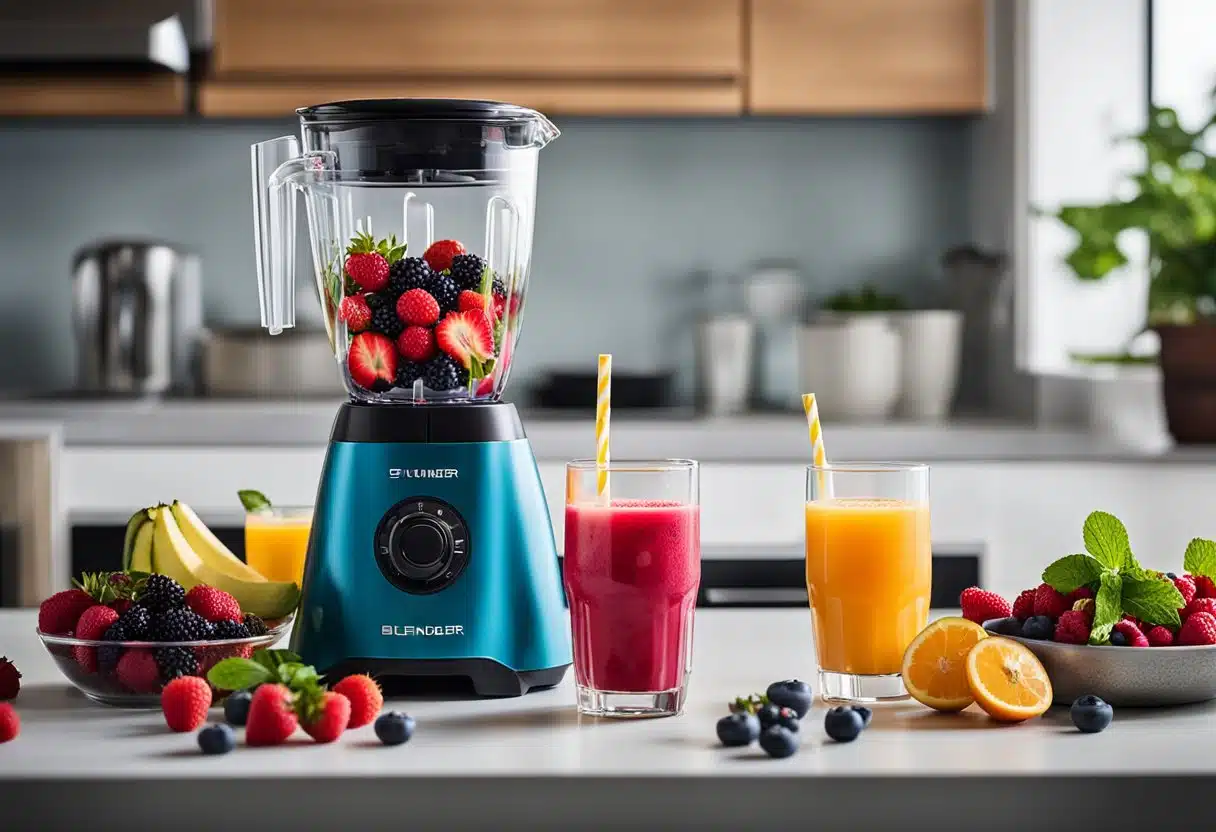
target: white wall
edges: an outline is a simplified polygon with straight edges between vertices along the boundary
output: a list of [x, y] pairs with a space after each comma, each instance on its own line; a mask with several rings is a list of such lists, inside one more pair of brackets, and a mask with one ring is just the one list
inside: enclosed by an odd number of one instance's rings
[[1158, 105], [1176, 108], [1183, 124], [1193, 130], [1212, 115], [1212, 93], [1216, 85], [1216, 3], [1211, 0], [1155, 0], [1153, 7], [1153, 99]]

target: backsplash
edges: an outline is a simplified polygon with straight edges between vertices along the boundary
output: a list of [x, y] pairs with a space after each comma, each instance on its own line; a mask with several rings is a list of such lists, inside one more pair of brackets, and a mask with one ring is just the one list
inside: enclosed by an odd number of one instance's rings
[[[510, 387], [517, 395], [541, 369], [561, 365], [592, 369], [596, 352], [611, 351], [617, 368], [637, 371], [688, 366], [689, 320], [703, 301], [686, 288], [698, 272], [734, 278], [761, 260], [790, 261], [802, 267], [812, 298], [867, 280], [916, 300], [936, 295], [941, 250], [968, 239], [968, 121], [951, 119], [774, 121], [749, 119], [722, 121], [560, 121], [564, 136], [542, 153], [533, 273], [524, 334]], [[203, 256], [205, 313], [209, 323], [254, 324], [258, 319], [251, 223], [248, 147], [253, 141], [296, 132], [293, 123], [43, 124], [0, 124], [0, 173], [6, 197], [0, 203], [0, 351], [11, 359], [0, 363], [0, 390], [53, 390], [71, 386], [74, 376], [69, 273], [73, 250], [100, 237], [162, 238], [194, 249]]]

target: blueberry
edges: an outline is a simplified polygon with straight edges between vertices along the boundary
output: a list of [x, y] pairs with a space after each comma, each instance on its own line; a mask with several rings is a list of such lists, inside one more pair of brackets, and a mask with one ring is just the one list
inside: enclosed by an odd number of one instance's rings
[[716, 726], [717, 736], [724, 746], [731, 747], [745, 746], [756, 740], [760, 733], [760, 724], [755, 715], [744, 712], [735, 712], [719, 719]]
[[1025, 638], [1039, 640], [1048, 640], [1052, 638], [1054, 634], [1054, 624], [1050, 617], [1041, 615], [1028, 617], [1022, 627], [1021, 635]]
[[391, 746], [403, 744], [412, 737], [415, 727], [415, 720], [409, 715], [394, 711], [381, 714], [374, 723], [374, 729], [377, 736], [383, 744]]
[[784, 758], [792, 756], [799, 748], [799, 736], [782, 725], [775, 725], [761, 732], [759, 739], [760, 747], [772, 758]]
[[757, 709], [756, 713], [762, 730], [765, 730], [779, 722], [780, 712], [779, 706], [771, 703], [764, 705]]
[[838, 742], [850, 742], [857, 738], [865, 726], [864, 717], [851, 707], [836, 707], [831, 709], [826, 713], [824, 726], [827, 734], [834, 740]]
[[1167, 572], [1166, 575], [1171, 581], [1176, 580], [1178, 576], [1177, 577], [1176, 573], [1171, 572]]
[[1113, 646], [1125, 647], [1128, 643], [1126, 635], [1120, 631], [1113, 631], [1109, 638], [1110, 644]]
[[224, 701], [224, 713], [225, 719], [230, 725], [245, 726], [252, 698], [252, 694], [248, 691], [237, 691], [230, 694]]
[[779, 709], [777, 723], [776, 724], [784, 727], [793, 732], [799, 731], [799, 718], [797, 713], [793, 708], [783, 707]]
[[872, 719], [873, 712], [869, 708], [861, 706], [853, 706], [853, 710], [859, 714], [862, 718], [864, 728], [868, 727]]
[[804, 718], [811, 708], [813, 698], [813, 694], [809, 684], [800, 680], [795, 679], [771, 683], [766, 690], [766, 695], [769, 701], [781, 707], [789, 708], [795, 711], [799, 719]]
[[234, 732], [227, 724], [212, 724], [200, 730], [197, 736], [198, 745], [203, 753], [209, 755], [216, 755], [225, 754], [233, 750], [235, 743]]
[[992, 620], [984, 623], [985, 628], [991, 632], [1005, 636], [1019, 636], [1023, 635], [1023, 625], [1021, 621], [1014, 617], [1006, 617]]
[[1102, 731], [1111, 724], [1113, 717], [1113, 710], [1110, 705], [1095, 695], [1083, 695], [1073, 702], [1070, 709], [1070, 715], [1074, 725], [1083, 733], [1097, 733]]

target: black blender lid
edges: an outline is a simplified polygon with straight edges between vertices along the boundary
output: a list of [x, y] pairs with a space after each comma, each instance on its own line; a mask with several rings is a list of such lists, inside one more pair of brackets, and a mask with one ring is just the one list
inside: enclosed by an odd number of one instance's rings
[[314, 123], [362, 121], [419, 120], [463, 121], [498, 124], [504, 126], [534, 122], [539, 119], [547, 121], [544, 116], [535, 110], [507, 103], [483, 100], [404, 98], [400, 99], [369, 99], [332, 102], [298, 109], [297, 113], [305, 122]]

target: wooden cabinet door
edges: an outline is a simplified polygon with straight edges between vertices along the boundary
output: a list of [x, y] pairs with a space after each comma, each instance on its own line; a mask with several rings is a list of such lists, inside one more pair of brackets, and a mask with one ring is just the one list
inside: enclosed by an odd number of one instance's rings
[[751, 0], [749, 102], [752, 111], [759, 114], [873, 114], [977, 112], [986, 108], [988, 91], [986, 0]]
[[186, 80], [182, 76], [168, 73], [132, 74], [50, 74], [20, 73], [9, 75], [0, 73], [0, 116], [49, 118], [60, 117], [140, 117], [185, 115], [187, 106]]
[[743, 0], [345, 0], [215, 0], [213, 68], [216, 76], [280, 75], [321, 79], [337, 75], [369, 78], [416, 77], [493, 77], [566, 79], [607, 78], [736, 78], [743, 72]]

